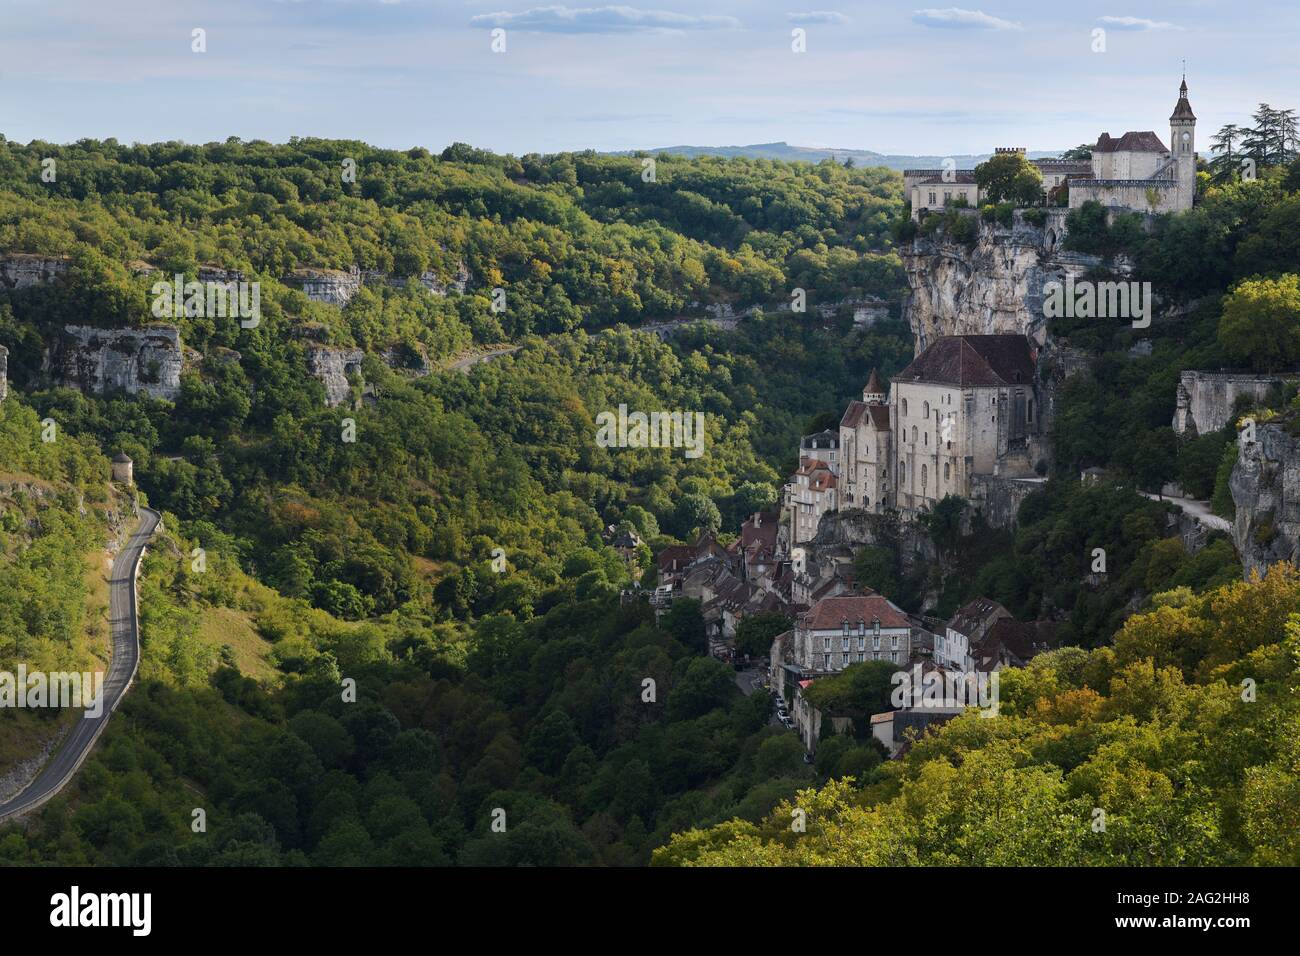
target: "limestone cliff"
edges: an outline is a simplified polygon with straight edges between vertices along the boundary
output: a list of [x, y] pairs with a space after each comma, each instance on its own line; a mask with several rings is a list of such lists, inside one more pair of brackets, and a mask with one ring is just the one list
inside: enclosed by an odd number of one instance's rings
[[917, 354], [941, 336], [965, 334], [1024, 334], [1039, 348], [1048, 344], [1049, 334], [1043, 308], [1045, 288], [1049, 282], [1064, 282], [1067, 274], [1077, 279], [1101, 263], [1099, 257], [1060, 250], [1066, 210], [1048, 210], [1042, 226], [1024, 220], [1024, 211], [1017, 211], [1010, 227], [980, 221], [976, 242], [972, 247], [943, 236], [919, 236], [901, 250], [910, 291], [902, 311], [912, 330]]
[[1233, 528], [1233, 540], [1240, 555], [1246, 577], [1257, 571], [1262, 575], [1271, 564], [1284, 560], [1296, 561], [1300, 539], [1300, 439], [1280, 422], [1256, 425], [1254, 442], [1239, 442], [1238, 459], [1230, 477], [1230, 488], [1236, 512]]
[[309, 370], [325, 387], [327, 407], [335, 407], [344, 403], [351, 395], [350, 375], [358, 375], [364, 355], [363, 350], [318, 345], [308, 346], [305, 353]]
[[0, 257], [0, 289], [25, 289], [51, 281], [64, 274], [70, 266], [70, 259], [60, 256], [46, 256], [22, 253], [7, 253]]
[[99, 394], [123, 391], [130, 395], [145, 394], [155, 398], [174, 400], [180, 395], [180, 377], [185, 359], [178, 328], [170, 325], [153, 325], [141, 328], [104, 329], [92, 327], [67, 325], [62, 336], [51, 348], [47, 358], [49, 371], [55, 380], [90, 393]]

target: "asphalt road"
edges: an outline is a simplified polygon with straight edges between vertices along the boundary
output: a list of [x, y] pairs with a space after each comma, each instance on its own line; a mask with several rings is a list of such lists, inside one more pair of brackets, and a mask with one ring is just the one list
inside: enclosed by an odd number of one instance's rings
[[110, 619], [112, 642], [111, 662], [103, 683], [104, 705], [97, 717], [84, 716], [78, 719], [59, 750], [28, 787], [0, 806], [0, 821], [33, 810], [59, 793], [71, 779], [89, 754], [112, 714], [128, 690], [137, 670], [140, 652], [135, 577], [146, 545], [154, 533], [161, 519], [159, 513], [141, 506], [139, 526], [114, 560], [110, 575]]

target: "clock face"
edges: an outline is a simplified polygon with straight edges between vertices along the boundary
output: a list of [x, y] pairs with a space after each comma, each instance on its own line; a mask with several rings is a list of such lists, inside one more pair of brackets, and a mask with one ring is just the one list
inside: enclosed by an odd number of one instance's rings
[[1189, 141], [1191, 137], [1190, 132], [1184, 131], [1182, 134], [1183, 141]]

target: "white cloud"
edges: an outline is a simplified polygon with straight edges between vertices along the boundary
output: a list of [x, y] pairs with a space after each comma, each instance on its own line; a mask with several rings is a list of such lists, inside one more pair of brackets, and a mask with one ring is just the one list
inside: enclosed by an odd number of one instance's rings
[[844, 25], [850, 22], [850, 18], [843, 14], [836, 11], [808, 11], [800, 13], [787, 13], [788, 22], [801, 24], [808, 23], [818, 23]]
[[535, 32], [572, 34], [609, 33], [633, 33], [692, 30], [735, 29], [741, 25], [736, 18], [728, 16], [693, 15], [661, 10], [640, 9], [627, 6], [607, 6], [587, 8], [573, 8], [557, 5], [530, 9], [518, 13], [498, 12], [474, 16], [470, 21], [473, 26], [499, 26]]
[[1098, 18], [1098, 21], [1113, 29], [1127, 31], [1166, 30], [1182, 30], [1173, 23], [1129, 16], [1103, 16]]
[[980, 11], [974, 11], [956, 7], [947, 8], [927, 8], [915, 11], [912, 18], [915, 23], [929, 28], [965, 30], [1022, 30], [1021, 24], [993, 16]]

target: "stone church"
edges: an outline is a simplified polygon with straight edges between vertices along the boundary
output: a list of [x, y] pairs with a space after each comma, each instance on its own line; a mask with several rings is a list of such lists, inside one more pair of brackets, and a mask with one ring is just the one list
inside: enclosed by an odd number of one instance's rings
[[1036, 466], [1048, 456], [1044, 387], [1036, 372], [1037, 357], [1023, 334], [943, 336], [934, 342], [892, 379], [888, 399], [874, 369], [860, 399], [850, 402], [839, 424], [838, 500], [808, 504], [798, 493], [798, 472], [787, 486], [785, 505], [787, 526], [794, 528], [793, 544], [812, 539], [822, 514], [835, 509], [859, 509], [878, 514], [892, 509], [909, 516], [931, 509], [947, 495], [975, 499], [974, 481], [979, 478], [1036, 478]]

